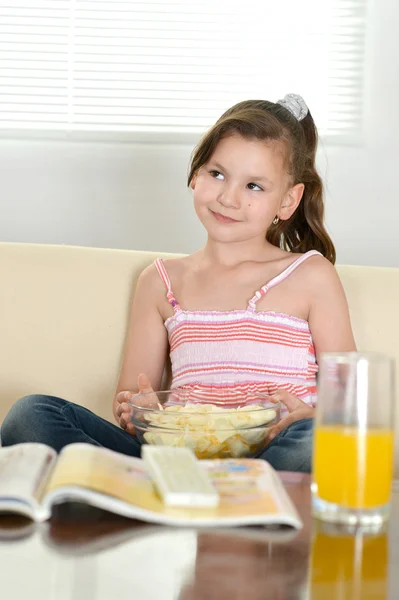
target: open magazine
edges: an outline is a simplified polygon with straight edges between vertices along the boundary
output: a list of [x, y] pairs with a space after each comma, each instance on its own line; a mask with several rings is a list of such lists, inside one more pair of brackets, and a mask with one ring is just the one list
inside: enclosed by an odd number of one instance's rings
[[287, 525], [297, 529], [302, 528], [302, 523], [276, 472], [266, 461], [253, 459], [227, 459], [200, 461], [201, 465], [209, 474], [219, 492], [220, 502], [216, 508], [178, 508], [165, 506], [157, 492], [142, 460], [87, 444], [72, 444], [64, 448], [59, 455], [52, 449], [42, 444], [28, 443], [0, 449], [0, 513], [22, 514], [38, 522], [49, 520], [55, 505], [70, 502], [82, 502], [126, 517], [157, 524], [197, 527], [212, 527], [252, 525]]

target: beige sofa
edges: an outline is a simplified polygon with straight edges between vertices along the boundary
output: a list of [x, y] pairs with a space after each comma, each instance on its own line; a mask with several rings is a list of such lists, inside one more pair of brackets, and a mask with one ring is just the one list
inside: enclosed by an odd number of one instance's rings
[[[130, 300], [138, 274], [160, 254], [145, 252], [42, 245], [0, 243], [0, 361], [1, 369], [0, 392], [0, 424], [15, 399], [31, 393], [41, 393], [59, 396], [84, 405], [106, 418], [112, 420], [111, 404], [117, 380]], [[350, 266], [339, 266], [338, 270], [348, 297], [358, 349], [384, 352], [395, 357], [399, 370], [399, 269]], [[399, 439], [396, 440], [396, 467], [399, 475]], [[399, 406], [399, 384], [395, 401]]]

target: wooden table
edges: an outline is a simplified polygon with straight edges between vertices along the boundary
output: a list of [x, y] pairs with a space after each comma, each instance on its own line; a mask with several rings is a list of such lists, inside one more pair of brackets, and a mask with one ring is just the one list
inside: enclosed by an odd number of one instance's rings
[[273, 532], [258, 528], [210, 531], [201, 531], [145, 525], [89, 508], [73, 506], [60, 508], [50, 523], [36, 526], [23, 519], [1, 517], [0, 522], [0, 597], [9, 600], [114, 600], [214, 600], [397, 600], [399, 576], [399, 493], [394, 492], [393, 511], [387, 533], [351, 535], [335, 531], [322, 531], [318, 522], [311, 519], [309, 476], [297, 474], [287, 474], [283, 476], [287, 490], [295, 503], [305, 524], [304, 529], [297, 534]]

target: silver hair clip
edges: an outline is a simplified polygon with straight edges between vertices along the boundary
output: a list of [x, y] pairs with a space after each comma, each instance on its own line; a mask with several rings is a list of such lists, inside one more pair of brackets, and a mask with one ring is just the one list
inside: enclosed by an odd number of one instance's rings
[[300, 95], [294, 94], [287, 94], [283, 99], [278, 101], [277, 103], [283, 106], [299, 121], [306, 117], [309, 111], [309, 110], [304, 100]]

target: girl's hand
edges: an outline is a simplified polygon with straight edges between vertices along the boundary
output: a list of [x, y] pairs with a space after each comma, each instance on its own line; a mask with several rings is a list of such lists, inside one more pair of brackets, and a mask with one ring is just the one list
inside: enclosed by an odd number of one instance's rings
[[[138, 377], [138, 387], [139, 391], [136, 393], [128, 391], [122, 391], [117, 394], [116, 399], [117, 405], [116, 412], [119, 422], [120, 427], [133, 436], [136, 432], [131, 422], [132, 408], [128, 403], [131, 399], [134, 396], [138, 393], [148, 393], [153, 392], [149, 378], [144, 374], [140, 374]], [[149, 398], [149, 406], [152, 405], [152, 400], [150, 395]]]
[[267, 440], [270, 441], [276, 437], [279, 433], [289, 425], [299, 420], [307, 418], [313, 418], [315, 413], [315, 409], [304, 402], [297, 397], [284, 390], [279, 390], [269, 398], [271, 402], [276, 403], [279, 401], [287, 407], [289, 414], [279, 421], [276, 425], [272, 427]]

